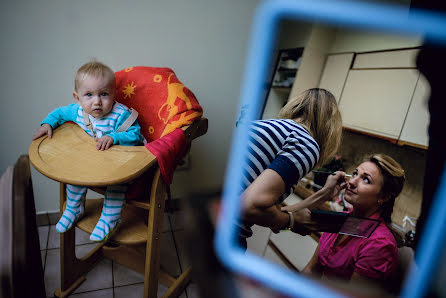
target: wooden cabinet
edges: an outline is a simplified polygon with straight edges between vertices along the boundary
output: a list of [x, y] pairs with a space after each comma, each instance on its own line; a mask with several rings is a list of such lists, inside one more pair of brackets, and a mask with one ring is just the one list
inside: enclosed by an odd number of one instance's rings
[[429, 116], [426, 102], [430, 92], [429, 84], [415, 67], [415, 59], [419, 49], [401, 50], [351, 54], [353, 53], [328, 55], [326, 63], [320, 80], [319, 87], [329, 90], [337, 97], [345, 128], [384, 138], [401, 145], [409, 145], [427, 149], [428, 141], [427, 127], [429, 122]]
[[430, 93], [430, 85], [424, 76], [420, 74], [409, 109], [398, 143], [402, 145], [406, 144], [414, 146], [428, 147], [428, 127], [429, 123], [428, 100]]
[[415, 88], [419, 75], [418, 71], [411, 69], [374, 69], [370, 70], [350, 70], [345, 85], [339, 105], [343, 120], [343, 125], [346, 127], [363, 131], [391, 138], [395, 140], [399, 138], [404, 122]]
[[320, 88], [323, 88], [331, 92], [335, 97], [338, 103], [339, 103], [345, 82], [347, 78], [354, 57], [354, 53], [348, 53], [342, 54], [328, 55], [326, 60], [324, 69], [321, 78], [319, 85]]
[[409, 49], [407, 50], [381, 51], [382, 52], [365, 53], [357, 54], [352, 69], [365, 69], [396, 68], [416, 68], [416, 59], [419, 49]]

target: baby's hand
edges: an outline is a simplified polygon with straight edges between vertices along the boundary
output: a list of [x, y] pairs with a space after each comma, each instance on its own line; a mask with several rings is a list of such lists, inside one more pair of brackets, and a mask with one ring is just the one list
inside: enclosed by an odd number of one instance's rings
[[97, 138], [95, 139], [97, 144], [96, 147], [97, 150], [101, 150], [101, 151], [109, 149], [113, 144], [114, 141], [112, 137], [108, 136], [102, 136], [101, 138], [97, 139]]
[[36, 140], [36, 139], [41, 137], [42, 136], [47, 134], [49, 138], [52, 138], [52, 129], [51, 125], [45, 123], [37, 130], [33, 136], [32, 140]]

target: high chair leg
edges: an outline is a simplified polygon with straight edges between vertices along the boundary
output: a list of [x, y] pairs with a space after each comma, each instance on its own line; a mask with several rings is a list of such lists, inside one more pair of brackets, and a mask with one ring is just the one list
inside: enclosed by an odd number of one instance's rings
[[183, 292], [190, 281], [191, 275], [191, 267], [188, 267], [175, 281], [169, 288], [166, 292], [162, 297], [164, 298], [177, 297]]
[[[98, 245], [84, 257], [80, 259], [77, 258], [75, 252], [75, 227], [74, 227], [64, 233], [60, 234], [60, 262], [61, 284], [61, 288], [57, 289], [54, 294], [58, 297], [66, 297], [80, 285], [85, 279], [86, 274], [101, 257], [101, 251], [103, 244]], [[60, 214], [63, 214], [63, 208], [66, 197], [66, 184], [60, 182]]]
[[159, 170], [157, 170], [153, 181], [151, 190], [150, 207], [148, 219], [148, 225], [145, 266], [144, 283], [144, 297], [153, 298], [157, 297], [158, 282], [160, 267], [160, 252], [162, 228], [164, 213], [166, 193], [166, 186], [161, 179]]

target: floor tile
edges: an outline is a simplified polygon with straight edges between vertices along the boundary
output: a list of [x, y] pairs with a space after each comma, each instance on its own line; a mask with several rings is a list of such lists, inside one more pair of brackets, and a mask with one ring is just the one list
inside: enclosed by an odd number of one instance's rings
[[45, 269], [45, 264], [47, 251], [45, 250], [41, 250], [41, 255], [42, 267], [44, 271]]
[[101, 298], [101, 297], [105, 298], [109, 298], [113, 297], [113, 290], [111, 287], [110, 289], [106, 289], [95, 291], [88, 292], [70, 295], [70, 297], [81, 298]]
[[144, 275], [130, 269], [122, 265], [118, 264], [115, 261], [113, 264], [113, 274], [114, 286], [122, 286], [135, 284], [144, 282]]
[[[48, 247], [48, 249], [52, 249], [61, 247], [60, 246], [60, 234], [57, 232], [55, 224], [51, 226], [49, 226]], [[90, 244], [95, 243], [89, 239], [90, 235], [90, 234], [83, 231], [76, 227], [75, 238], [75, 245]]]
[[161, 266], [166, 272], [175, 277], [179, 276], [181, 272], [177, 254], [172, 234], [171, 232], [166, 232], [162, 234], [161, 245], [161, 253], [160, 251], [161, 258], [160, 262]]
[[76, 227], [75, 238], [75, 244], [78, 245], [86, 244], [90, 244], [94, 243], [94, 242], [90, 240], [90, 234], [86, 232], [85, 232], [80, 229]]
[[49, 226], [39, 226], [38, 229], [39, 238], [40, 250], [45, 250], [47, 247], [49, 230]]
[[[139, 298], [143, 296], [144, 288], [144, 283], [139, 283], [141, 284], [137, 284], [119, 287], [115, 287], [114, 290], [114, 298]], [[163, 294], [167, 291], [167, 287], [163, 286], [164, 285], [159, 285], [158, 288], [157, 297], [162, 297]], [[179, 297], [183, 298], [182, 296]], [[185, 295], [184, 298], [186, 298]]]
[[60, 246], [60, 239], [59, 234], [56, 229], [56, 227], [55, 225], [51, 225], [50, 227], [49, 225], [49, 233], [48, 244], [47, 249], [52, 249], [61, 247]]
[[144, 289], [144, 285], [145, 284], [141, 283], [140, 284], [128, 285], [129, 286], [114, 287], [114, 298], [138, 298], [143, 296]]
[[169, 217], [168, 213], [164, 213], [163, 221], [163, 225], [162, 232], [166, 232], [172, 230], [171, 225], [169, 218]]
[[[112, 261], [107, 259], [102, 259], [86, 274], [86, 280], [72, 293], [78, 293], [108, 288], [112, 288], [113, 286]], [[76, 254], [79, 258], [84, 255], [91, 251], [97, 244], [87, 244], [83, 245], [76, 246]]]
[[59, 249], [51, 249], [47, 251], [46, 262], [45, 266], [44, 275], [44, 279], [46, 291], [48, 297], [53, 297], [54, 291], [60, 287], [60, 269], [59, 264], [60, 254]]
[[182, 231], [177, 231], [173, 232], [176, 245], [177, 251], [180, 261], [181, 267], [183, 271], [191, 265], [191, 264], [188, 257], [186, 247], [185, 231], [184, 230]]
[[169, 214], [170, 222], [171, 220], [172, 230], [175, 231], [180, 230], [184, 230], [185, 225], [184, 224], [184, 211], [180, 211], [177, 211], [172, 214]]
[[[187, 294], [187, 298], [200, 298], [198, 285], [194, 283], [191, 283], [186, 289]], [[184, 296], [184, 293], [183, 294]]]
[[[112, 261], [105, 259], [99, 261], [86, 276], [86, 280], [73, 293], [78, 293], [108, 288], [112, 288], [113, 285], [112, 280]], [[48, 296], [52, 297], [55, 290], [60, 288], [60, 249], [49, 249], [47, 252], [44, 278], [47, 295]], [[84, 245], [76, 246], [76, 256], [82, 256], [89, 252], [93, 248], [95, 247], [95, 244], [88, 244]]]
[[76, 245], [75, 248], [75, 253], [77, 258], [80, 259], [90, 252], [93, 249], [100, 244], [94, 243], [90, 243], [88, 244]]

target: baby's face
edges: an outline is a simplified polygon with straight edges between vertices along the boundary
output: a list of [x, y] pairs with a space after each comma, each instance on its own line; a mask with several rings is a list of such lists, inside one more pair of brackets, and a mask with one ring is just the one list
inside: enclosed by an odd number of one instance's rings
[[99, 119], [103, 117], [109, 113], [112, 109], [114, 101], [115, 89], [115, 85], [114, 80], [104, 77], [98, 77], [87, 75], [84, 80], [80, 82], [77, 92], [74, 92], [73, 95], [79, 104], [83, 109], [87, 113], [92, 116]]

